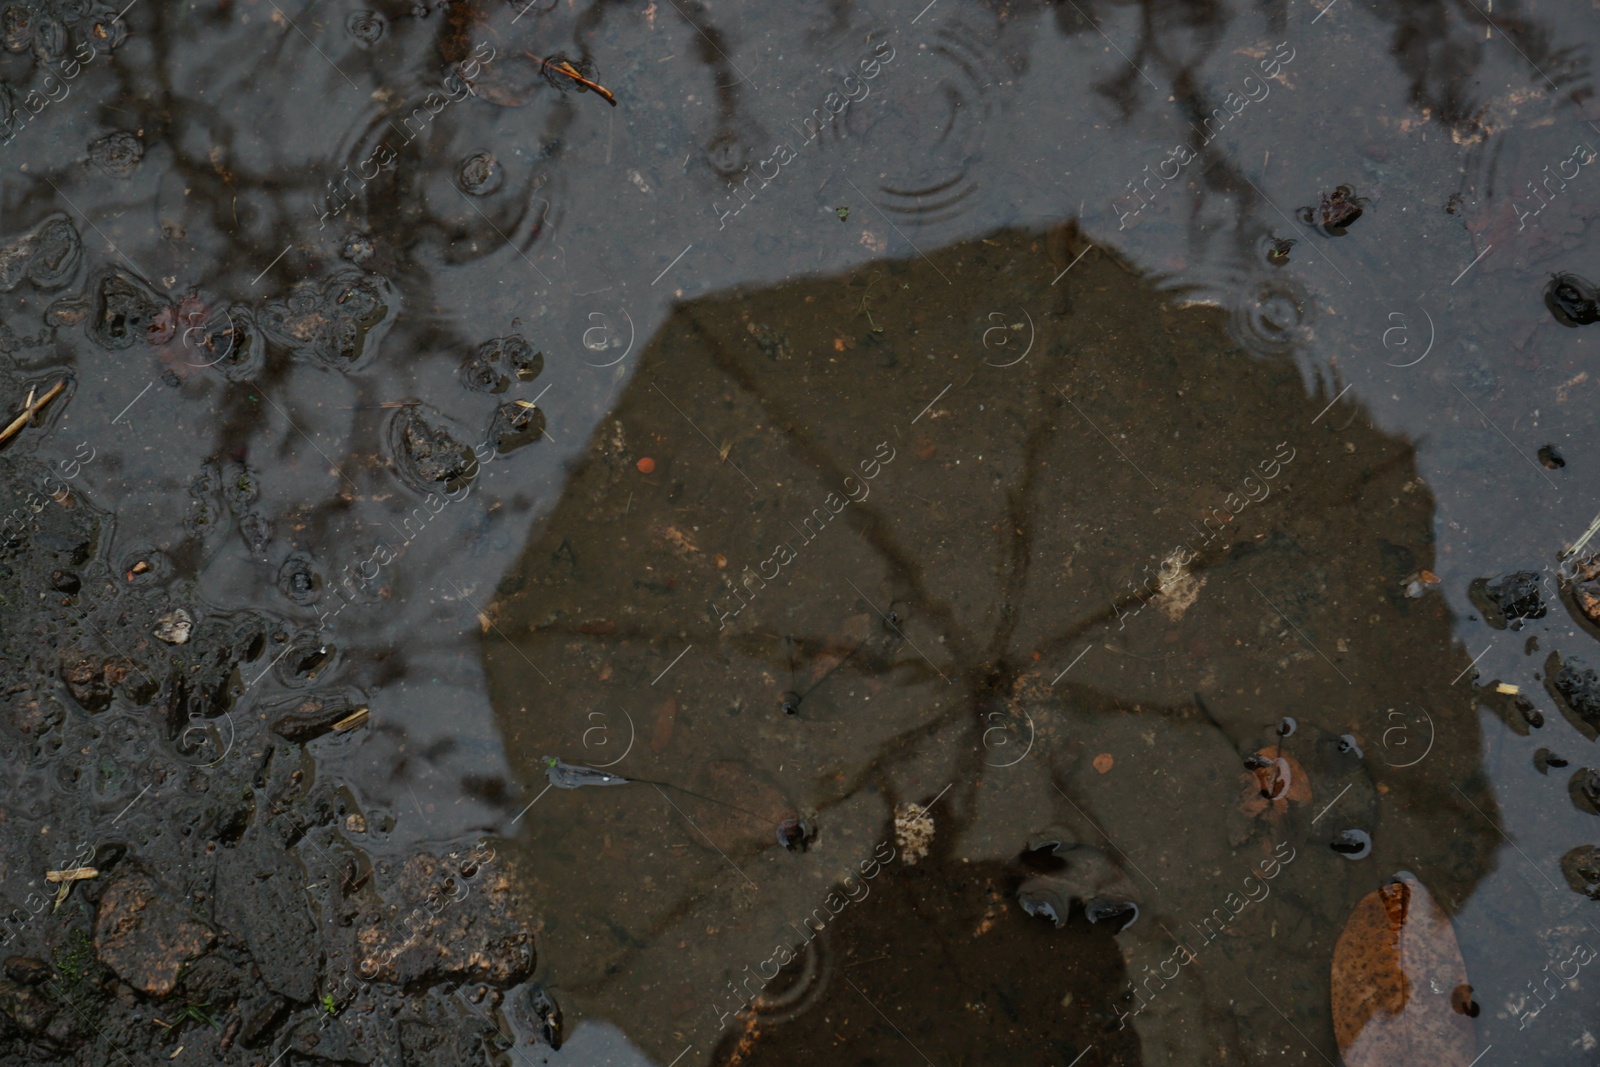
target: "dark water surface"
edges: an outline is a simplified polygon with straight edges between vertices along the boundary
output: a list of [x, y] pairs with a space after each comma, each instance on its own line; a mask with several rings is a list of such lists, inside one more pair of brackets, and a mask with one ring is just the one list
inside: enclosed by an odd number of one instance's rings
[[[1470, 994], [1450, 968], [1409, 972], [1411, 1002], [1454, 1003], [1468, 1043], [1345, 1055], [1347, 1063], [1593, 1064], [1600, 1055], [1596, 976], [1571, 964], [1600, 934], [1576, 849], [1600, 845], [1600, 809], [1583, 792], [1600, 714], [1579, 692], [1600, 628], [1584, 613], [1600, 496], [1598, 327], [1545, 297], [1555, 273], [1600, 277], [1600, 111], [1592, 72], [1600, 9], [1592, 0], [1199, 3], [709, 3], [163, 4], [17, 0], [1, 7], [0, 318], [4, 423], [60, 379], [70, 384], [0, 455], [64, 470], [73, 494], [112, 517], [88, 554], [214, 623], [263, 612], [279, 624], [242, 677], [228, 716], [257, 719], [309, 690], [369, 709], [364, 723], [311, 744], [305, 770], [361, 818], [348, 847], [383, 864], [491, 836], [538, 958], [533, 977], [472, 1010], [503, 1037], [417, 1060], [383, 1044], [290, 1041], [331, 983], [333, 953], [304, 960], [305, 995], [254, 1051], [217, 1049], [197, 1027], [175, 1062], [610, 1064], [1243, 1064], [1340, 1062], [1334, 948], [1360, 900], [1408, 870], [1452, 921]], [[11, 753], [9, 834], [38, 833], [58, 796]], [[69, 754], [90, 722], [141, 721], [129, 695], [88, 710], [75, 689], [53, 745]], [[80, 825], [106, 826], [148, 783], [106, 770]], [[214, 722], [201, 758], [153, 735], [142, 750], [195, 769], [230, 749]], [[541, 1032], [537, 1002], [562, 1012], [559, 1050]]]

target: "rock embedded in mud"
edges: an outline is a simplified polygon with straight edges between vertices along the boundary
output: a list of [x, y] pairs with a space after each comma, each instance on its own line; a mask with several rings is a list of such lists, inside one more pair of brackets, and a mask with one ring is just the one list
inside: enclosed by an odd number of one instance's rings
[[[267, 826], [258, 821], [243, 832], [218, 864], [210, 902], [216, 921], [229, 932], [228, 942], [245, 945], [260, 979], [249, 986], [252, 994], [276, 994], [251, 1004], [240, 1004], [246, 1046], [255, 1027], [274, 1027], [282, 1009], [276, 999], [308, 1004], [317, 996], [317, 968], [306, 964], [327, 948], [319, 937], [305, 887], [306, 877], [299, 860], [285, 846], [285, 839], [298, 831], [284, 834], [280, 826]], [[291, 818], [304, 809], [288, 768], [300, 765], [298, 760], [276, 760], [269, 769], [281, 788], [269, 788], [274, 808], [285, 807], [289, 810], [272, 818]], [[240, 815], [248, 819], [252, 812], [248, 808]]]
[[563, 1038], [563, 1019], [560, 1007], [551, 995], [541, 986], [535, 983], [530, 986], [528, 992], [528, 1005], [533, 1016], [539, 1025], [541, 1038], [553, 1050], [560, 1050]]
[[393, 460], [403, 480], [415, 490], [425, 493], [441, 489], [452, 492], [469, 483], [478, 465], [474, 453], [449, 426], [445, 417], [431, 411], [424, 413], [421, 404], [399, 410], [391, 422], [388, 436]]
[[107, 270], [91, 288], [91, 312], [86, 321], [86, 332], [93, 342], [108, 351], [124, 350], [137, 342], [162, 343], [171, 338], [161, 336], [170, 331], [169, 302], [141, 278], [122, 270]]
[[1519, 571], [1499, 578], [1475, 580], [1469, 588], [1469, 596], [1484, 613], [1487, 622], [1499, 629], [1520, 629], [1524, 620], [1545, 618], [1547, 611], [1542, 595], [1542, 580], [1539, 572]]
[[376, 248], [374, 242], [367, 234], [353, 233], [345, 238], [340, 254], [345, 259], [359, 266], [369, 261], [376, 253]]
[[98, 958], [128, 984], [148, 996], [166, 996], [175, 988], [181, 968], [215, 944], [215, 933], [168, 900], [173, 894], [143, 872], [130, 868], [114, 877], [102, 893], [96, 911], [94, 942]]
[[89, 161], [96, 169], [111, 177], [122, 179], [130, 177], [140, 164], [145, 151], [144, 145], [135, 134], [125, 131], [119, 131], [90, 143], [88, 150]]
[[487, 435], [498, 453], [506, 454], [538, 441], [544, 437], [545, 417], [542, 410], [528, 401], [516, 400], [500, 404], [492, 417]]
[[491, 152], [478, 152], [466, 158], [461, 165], [460, 176], [463, 188], [471, 195], [480, 196], [490, 195], [500, 188], [504, 180], [504, 168]]
[[1562, 659], [1553, 653], [1546, 667], [1548, 684], [1560, 701], [1565, 715], [1575, 728], [1593, 742], [1600, 736], [1600, 675], [1576, 657]]
[[167, 644], [180, 645], [187, 643], [193, 630], [193, 618], [187, 610], [179, 608], [160, 617], [153, 631], [153, 636]]
[[1550, 768], [1563, 768], [1568, 766], [1568, 761], [1546, 748], [1539, 748], [1534, 755], [1534, 766], [1542, 774], [1547, 774]]
[[99, 712], [109, 706], [114, 696], [115, 687], [121, 685], [131, 671], [130, 665], [120, 659], [81, 655], [68, 650], [62, 654], [62, 678], [73, 698], [88, 712]]
[[277, 582], [279, 590], [286, 598], [297, 605], [306, 606], [315, 602], [320, 596], [323, 584], [321, 576], [317, 573], [314, 562], [307, 553], [297, 552], [288, 556], [280, 567]]
[[53, 215], [43, 220], [29, 233], [10, 242], [0, 249], [0, 291], [10, 291], [26, 280], [41, 289], [57, 288], [70, 281], [81, 259], [81, 240], [77, 230], [65, 216]]
[[1593, 900], [1600, 901], [1600, 846], [1584, 845], [1572, 849], [1563, 855], [1560, 865], [1563, 874], [1572, 890]]
[[40, 985], [49, 980], [52, 974], [50, 966], [43, 960], [35, 957], [11, 956], [6, 959], [4, 965], [6, 976], [13, 981], [27, 985]]
[[402, 985], [448, 979], [508, 986], [531, 976], [535, 961], [533, 939], [512, 916], [510, 880], [502, 870], [482, 869], [476, 878], [466, 883], [441, 860], [426, 853], [408, 858], [397, 876], [395, 900], [385, 915], [365, 924], [357, 933], [358, 973], [375, 981]]
[[1571, 594], [1573, 601], [1585, 618], [1600, 627], [1600, 553], [1577, 561], [1574, 566], [1572, 576], [1567, 586]]
[[261, 329], [276, 343], [342, 371], [353, 371], [374, 356], [398, 309], [399, 297], [386, 277], [357, 270], [345, 270], [320, 283], [307, 282], [296, 285], [285, 299], [264, 305], [257, 316]]
[[1358, 829], [1347, 829], [1336, 834], [1330, 844], [1331, 849], [1350, 860], [1364, 859], [1370, 854], [1372, 847], [1371, 837], [1366, 831]]
[[1568, 783], [1569, 795], [1575, 807], [1579, 810], [1592, 815], [1600, 815], [1600, 771], [1585, 766], [1574, 772]]
[[1362, 214], [1367, 201], [1355, 195], [1353, 188], [1347, 185], [1340, 185], [1330, 192], [1321, 193], [1316, 207], [1304, 207], [1299, 210], [1301, 221], [1314, 226], [1330, 236], [1344, 235], [1347, 227], [1355, 222]]
[[22, 1032], [35, 1037], [43, 1036], [56, 1013], [56, 1007], [33, 989], [11, 981], [0, 981], [0, 1013]]

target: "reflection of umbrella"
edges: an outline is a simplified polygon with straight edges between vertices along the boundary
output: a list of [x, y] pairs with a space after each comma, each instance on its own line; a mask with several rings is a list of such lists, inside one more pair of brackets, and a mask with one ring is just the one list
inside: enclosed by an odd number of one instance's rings
[[[724, 803], [648, 788], [555, 792], [519, 816], [530, 899], [540, 902], [542, 966], [589, 1011], [640, 1026], [635, 1036], [667, 1060], [683, 1047], [655, 1029], [693, 1035], [702, 1056], [716, 1034], [715, 999], [773, 950], [890, 831], [892, 805], [936, 798], [934, 855], [919, 868], [890, 867], [913, 888], [929, 866], [960, 860], [1012, 863], [1032, 832], [1059, 825], [1111, 858], [1143, 893], [1141, 920], [1120, 936], [1128, 977], [1106, 976], [1102, 1002], [1080, 1007], [1138, 1028], [1145, 1063], [1196, 1063], [1220, 1044], [1252, 1063], [1297, 1040], [1265, 998], [1329, 1051], [1328, 958], [1349, 907], [1400, 865], [1416, 871], [1442, 901], [1462, 900], [1480, 873], [1487, 842], [1465, 846], [1438, 827], [1471, 814], [1450, 783], [1468, 781], [1479, 746], [1441, 598], [1407, 599], [1402, 580], [1431, 561], [1431, 498], [1414, 476], [1410, 447], [1305, 394], [1291, 360], [1260, 362], [1234, 348], [1218, 311], [1171, 308], [1146, 282], [1064, 231], [1003, 234], [908, 262], [685, 305], [642, 355], [633, 384], [490, 611], [489, 678], [512, 758], [536, 782], [545, 751], [600, 765], [638, 739], [614, 773], [675, 783]], [[1245, 756], [1280, 743], [1317, 800], [1251, 819], [1239, 809]], [[815, 819], [811, 850], [786, 853], [763, 820], [790, 807]], [[1179, 938], [1198, 961], [1134, 1000], [1126, 986], [1174, 955]], [[1372, 860], [1352, 863], [1327, 845], [1352, 827], [1373, 834]], [[1267, 898], [1243, 905], [1244, 884], [1277, 859]], [[1421, 763], [1394, 770], [1424, 748], [1424, 707], [1444, 728]], [[1051, 926], [1039, 924], [1040, 967], [1051, 952]], [[1281, 740], [1274, 729], [1289, 712], [1300, 728]]]

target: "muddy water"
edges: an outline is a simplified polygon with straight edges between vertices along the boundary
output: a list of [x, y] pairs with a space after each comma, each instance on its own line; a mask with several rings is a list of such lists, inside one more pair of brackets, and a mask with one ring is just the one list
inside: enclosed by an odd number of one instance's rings
[[[1562, 325], [1543, 299], [1552, 272], [1595, 276], [1594, 10], [1568, 4], [1231, 5], [845, 4], [814, 11], [572, 3], [180, 8], [147, 1], [125, 10], [59, 3], [7, 7], [1, 72], [12, 110], [0, 181], [5, 421], [61, 379], [70, 386], [4, 449], [10, 501], [48, 468], [101, 520], [73, 565], [100, 574], [64, 642], [7, 646], [18, 707], [6, 756], [17, 842], [52, 833], [138, 842], [136, 861], [173, 868], [158, 813], [203, 804], [220, 768], [247, 781], [264, 749], [240, 731], [310, 694], [370, 713], [361, 728], [309, 743], [303, 771], [366, 828], [285, 845], [306, 873], [303, 909], [332, 923], [327, 850], [395, 862], [495, 833], [567, 1040], [551, 1050], [519, 985], [497, 1013], [460, 1009], [518, 1040], [512, 1062], [1267, 1062], [1286, 1054], [1334, 1060], [1332, 947], [1357, 901], [1406, 868], [1453, 918], [1475, 999], [1479, 1063], [1589, 1063], [1588, 974], [1553, 994], [1542, 979], [1600, 931], [1559, 864], [1597, 825], [1567, 787], [1593, 744], [1545, 682], [1598, 634], [1553, 574], [1594, 517], [1592, 327]], [[206, 636], [229, 631], [228, 692], [193, 734], [157, 723], [144, 682], [71, 683], [68, 650], [150, 666], [148, 634], [180, 604]], [[1039, 877], [1059, 901], [1138, 902], [1138, 921], [1053, 924], [1019, 907], [1018, 886]], [[1538, 616], [1507, 628], [1469, 589], [1517, 570], [1549, 575]], [[279, 1056], [335, 975], [327, 961], [282, 979], [287, 1012], [256, 1046]], [[554, 788], [551, 756], [633, 780], [604, 788]], [[7, 896], [26, 894], [32, 855], [8, 861]], [[1347, 830], [1372, 838], [1361, 860], [1329, 848]], [[1280, 767], [1264, 798], [1248, 755]], [[618, 100], [576, 89], [562, 62]], [[307, 1063], [345, 1055], [297, 1041]]]

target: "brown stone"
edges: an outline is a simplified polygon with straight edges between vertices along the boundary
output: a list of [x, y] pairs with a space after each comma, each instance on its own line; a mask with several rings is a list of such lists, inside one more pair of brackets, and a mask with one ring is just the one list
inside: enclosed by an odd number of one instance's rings
[[447, 978], [509, 986], [532, 975], [535, 959], [532, 938], [510, 914], [510, 883], [502, 871], [479, 867], [476, 876], [469, 879], [431, 855], [423, 854], [408, 859], [398, 875], [394, 905], [385, 917], [358, 930], [359, 975], [370, 980], [406, 984], [420, 980]]
[[161, 997], [173, 991], [182, 964], [206, 952], [216, 940], [210, 928], [187, 915], [184, 910], [162, 897], [162, 888], [151, 876], [133, 869], [116, 877], [104, 890], [98, 905], [95, 928], [95, 946], [100, 960], [123, 980], [148, 995]]

